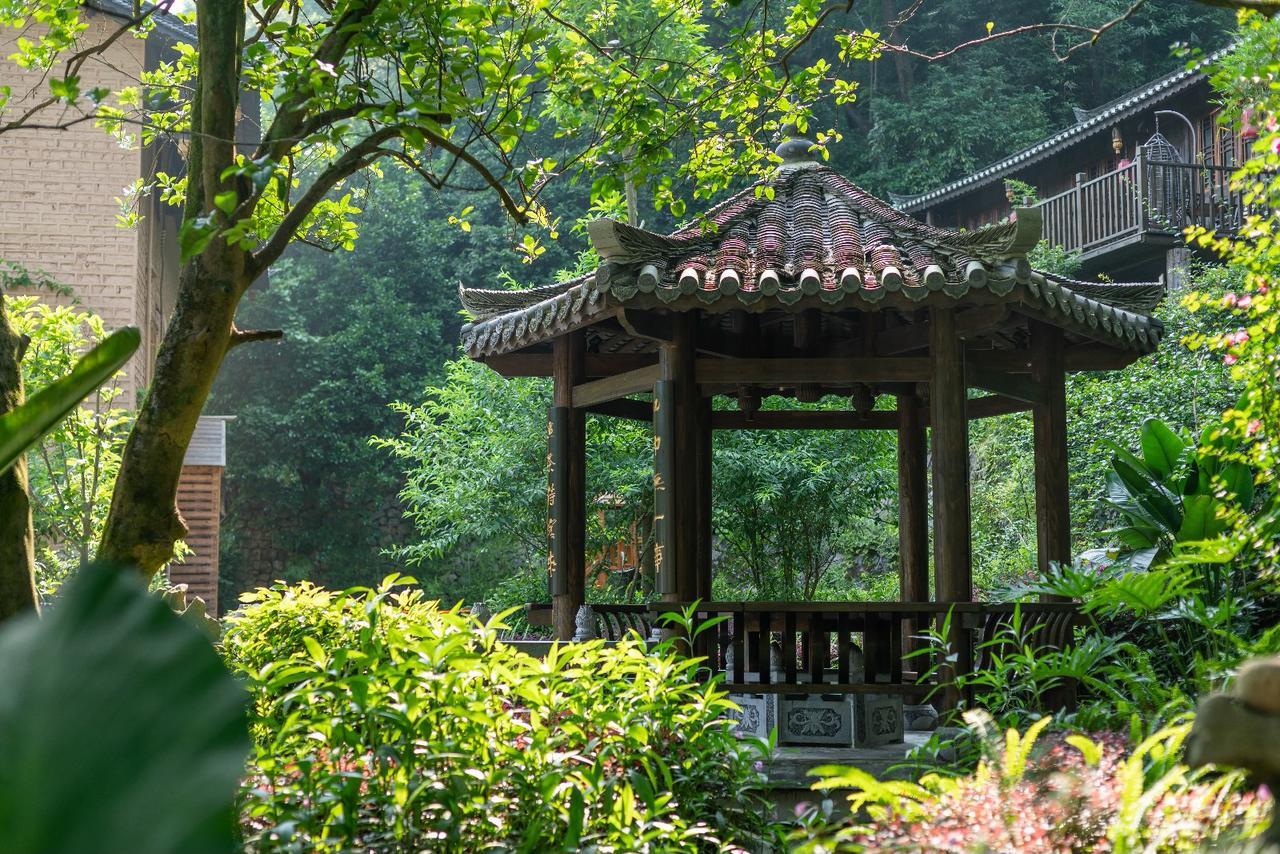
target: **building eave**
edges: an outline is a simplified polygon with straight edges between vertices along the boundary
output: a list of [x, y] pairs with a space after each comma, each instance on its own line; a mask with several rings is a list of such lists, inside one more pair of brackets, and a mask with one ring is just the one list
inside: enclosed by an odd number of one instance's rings
[[889, 194], [898, 210], [915, 214], [942, 202], [950, 200], [1005, 178], [1106, 130], [1114, 124], [1178, 94], [1206, 79], [1206, 67], [1226, 53], [1224, 48], [1207, 56], [1188, 67], [1172, 73], [1088, 112], [1085, 119], [982, 169], [929, 191], [915, 195]]
[[[195, 27], [184, 22], [178, 16], [162, 10], [157, 10], [149, 17], [154, 23], [153, 33], [158, 34], [171, 43], [181, 43], [196, 44], [197, 34]], [[134, 18], [134, 4], [125, 0], [83, 0], [83, 6], [124, 21], [128, 21]], [[143, 11], [153, 8], [155, 4], [143, 4]]]

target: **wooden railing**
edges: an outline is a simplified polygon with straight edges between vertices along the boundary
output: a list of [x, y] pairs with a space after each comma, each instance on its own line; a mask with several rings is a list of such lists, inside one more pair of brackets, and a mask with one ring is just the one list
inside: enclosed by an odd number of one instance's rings
[[[955, 657], [953, 666], [961, 670], [985, 667], [1003, 627], [1010, 625], [1014, 604], [842, 602], [707, 602], [688, 607], [667, 603], [652, 605], [655, 616], [693, 606], [696, 625], [720, 616], [727, 618], [695, 637], [692, 652], [705, 659], [707, 674], [723, 674], [726, 690], [735, 693], [899, 694], [920, 697], [936, 692], [938, 680], [922, 676], [932, 668], [927, 653], [911, 654], [924, 645], [914, 639], [930, 625], [938, 629], [951, 613], [950, 651]], [[1061, 649], [1069, 645], [1080, 614], [1075, 604], [1020, 604], [1023, 641], [1037, 647]]]
[[1177, 237], [1187, 226], [1198, 225], [1225, 233], [1235, 233], [1249, 212], [1240, 193], [1229, 186], [1233, 168], [1151, 159], [1145, 148], [1140, 148], [1135, 162], [1088, 181], [1082, 173], [1077, 175], [1075, 187], [1041, 202], [1045, 237], [1051, 244], [1087, 254], [1105, 251], [1109, 246], [1150, 233]]

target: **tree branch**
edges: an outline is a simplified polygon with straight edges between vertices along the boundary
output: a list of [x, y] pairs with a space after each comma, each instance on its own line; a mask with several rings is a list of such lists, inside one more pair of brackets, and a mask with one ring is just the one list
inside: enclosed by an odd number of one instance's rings
[[[1081, 34], [1084, 38], [1071, 46], [1063, 53], [1053, 52], [1060, 61], [1067, 59], [1078, 50], [1095, 45], [1103, 34], [1130, 19], [1147, 4], [1147, 0], [1133, 0], [1130, 6], [1119, 15], [1097, 26], [1090, 26], [1065, 22], [1028, 24], [993, 33], [955, 45], [945, 50], [934, 53], [928, 53], [912, 50], [904, 43], [895, 43], [882, 39], [876, 39], [875, 43], [882, 51], [906, 55], [927, 62], [942, 60], [968, 49], [1016, 36], [1047, 32], [1055, 35], [1061, 32]], [[1199, 0], [1206, 3], [1259, 2], [1280, 2], [1280, 0]]]
[[[302, 106], [312, 94], [310, 87], [302, 86], [287, 99], [278, 105], [276, 116], [255, 153], [255, 159], [265, 156], [277, 161], [291, 147], [306, 119], [306, 113]], [[342, 59], [353, 38], [361, 29], [360, 24], [363, 19], [375, 12], [382, 0], [368, 0], [363, 4], [359, 4], [350, 9], [347, 14], [333, 24], [333, 28], [313, 54], [312, 61], [337, 66]]]
[[499, 197], [503, 207], [516, 222], [522, 224], [528, 221], [528, 215], [496, 176], [480, 161], [463, 147], [440, 135], [425, 129], [420, 129], [428, 140], [470, 166]]
[[234, 327], [228, 345], [228, 350], [243, 344], [269, 340], [280, 340], [284, 338], [284, 331], [280, 329], [242, 330]]
[[306, 218], [333, 188], [346, 178], [368, 165], [371, 154], [374, 159], [382, 154], [378, 150], [382, 143], [398, 136], [401, 131], [396, 127], [385, 127], [375, 131], [354, 145], [322, 171], [299, 199], [287, 212], [269, 240], [250, 255], [245, 283], [252, 282], [279, 257], [301, 227]]

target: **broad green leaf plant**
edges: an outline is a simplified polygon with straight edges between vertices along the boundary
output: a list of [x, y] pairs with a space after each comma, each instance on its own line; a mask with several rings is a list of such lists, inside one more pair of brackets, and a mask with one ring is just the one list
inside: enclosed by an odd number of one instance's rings
[[31, 615], [7, 624], [0, 638], [0, 764], [0, 851], [232, 852], [237, 836], [232, 802], [249, 747], [245, 691], [227, 672], [201, 629], [177, 615], [159, 597], [149, 594], [136, 574], [97, 564], [78, 573], [57, 605], [43, 620]]

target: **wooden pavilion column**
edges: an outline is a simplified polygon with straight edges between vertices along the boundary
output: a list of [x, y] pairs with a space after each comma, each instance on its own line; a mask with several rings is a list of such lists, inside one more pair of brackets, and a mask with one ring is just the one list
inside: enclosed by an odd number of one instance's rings
[[[931, 388], [930, 395], [933, 470], [935, 589], [937, 602], [971, 602], [972, 592], [968, 430], [963, 342], [957, 333], [954, 310], [949, 308], [932, 308], [930, 321]], [[954, 660], [944, 665], [938, 677], [944, 682], [952, 681], [957, 673], [971, 672], [973, 664], [972, 635], [963, 625], [959, 614], [952, 617], [949, 641]], [[942, 708], [954, 708], [960, 700], [959, 691], [949, 687], [940, 696]]]
[[904, 601], [924, 602], [929, 600], [928, 567], [928, 532], [926, 435], [921, 414], [921, 404], [919, 396], [915, 392], [897, 395], [898, 420], [897, 439], [899, 515], [900, 598]]
[[659, 376], [654, 392], [655, 510], [655, 568], [658, 580], [658, 592], [664, 601], [688, 601], [696, 596], [698, 587], [699, 541], [699, 483], [700, 478], [699, 451], [703, 405], [696, 377], [696, 312], [683, 312], [674, 316], [672, 341], [660, 349]]
[[971, 548], [971, 530], [969, 496], [969, 459], [963, 343], [956, 331], [954, 310], [946, 308], [933, 308], [930, 321], [930, 348], [932, 363], [932, 379], [930, 392], [933, 456], [935, 588], [937, 600], [941, 602], [967, 602], [972, 600]]
[[573, 408], [573, 387], [585, 379], [584, 359], [585, 339], [581, 330], [556, 338], [553, 344], [553, 403], [550, 409], [548, 429], [549, 451], [548, 525], [549, 548], [549, 579], [552, 598], [552, 619], [556, 639], [571, 640], [575, 633], [575, 620], [578, 609], [584, 603], [586, 562], [585, 546], [586, 488], [585, 410]]
[[[930, 600], [928, 577], [928, 514], [926, 433], [923, 423], [920, 397], [913, 391], [897, 396], [898, 421], [897, 444], [899, 523], [900, 600], [910, 602], [925, 602]], [[913, 639], [924, 629], [913, 621], [904, 625], [904, 648], [913, 652], [922, 643]]]
[[695, 598], [704, 601], [711, 600], [712, 566], [713, 457], [712, 403], [710, 398], [700, 398], [696, 419], [697, 450], [696, 543], [696, 571]]
[[1048, 571], [1050, 562], [1070, 562], [1071, 556], [1064, 345], [1062, 329], [1033, 319], [1030, 324], [1033, 377], [1044, 391], [1044, 402], [1034, 405], [1033, 412], [1035, 467], [1035, 500], [1037, 531], [1037, 564], [1041, 575]]

